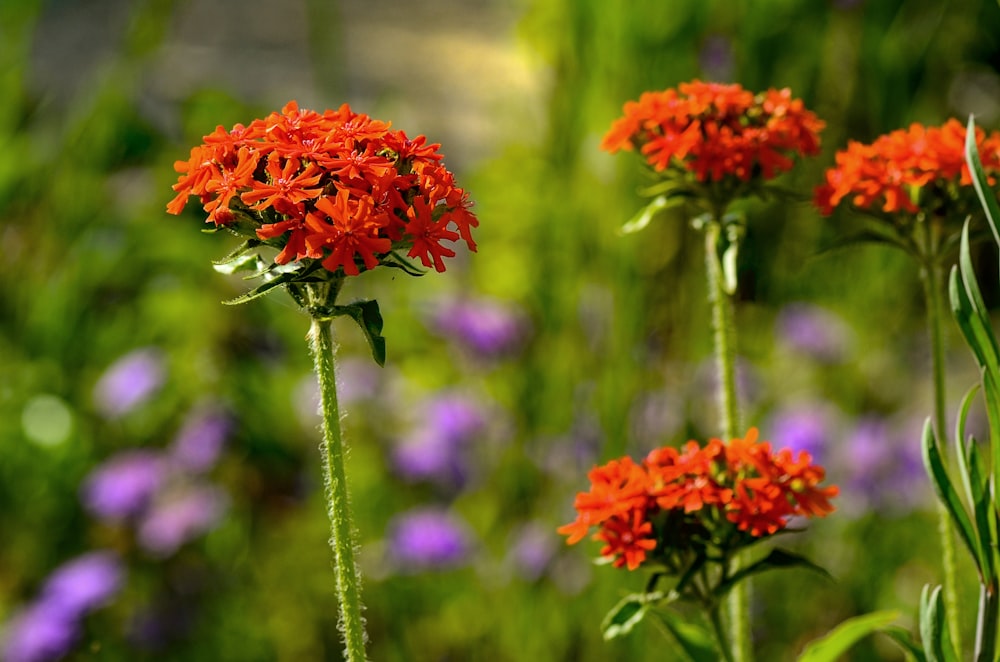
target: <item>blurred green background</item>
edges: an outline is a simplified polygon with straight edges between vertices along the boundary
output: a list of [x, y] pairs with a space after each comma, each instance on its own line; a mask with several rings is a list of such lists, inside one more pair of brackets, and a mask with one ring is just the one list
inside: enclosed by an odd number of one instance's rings
[[[696, 77], [742, 84], [751, 90], [787, 86], [825, 121], [824, 151], [783, 182], [808, 194], [848, 138], [866, 140], [916, 121], [934, 124], [973, 113], [991, 130], [1000, 119], [1000, 8], [991, 0], [663, 0], [371, 1], [1, 0], [0, 26], [0, 624], [17, 618], [60, 564], [92, 550], [115, 550], [127, 572], [115, 599], [86, 618], [69, 660], [337, 660], [340, 654], [318, 455], [319, 436], [304, 317], [281, 294], [242, 307], [222, 306], [248, 285], [210, 267], [236, 244], [231, 236], [203, 234], [196, 204], [178, 218], [165, 214], [176, 161], [212, 129], [261, 117], [292, 99], [316, 111], [342, 104], [439, 143], [481, 219], [478, 255], [461, 254], [445, 272], [415, 279], [379, 270], [352, 280], [344, 297], [379, 298], [386, 321], [388, 366], [376, 369], [356, 328], [337, 322], [351, 479], [373, 660], [675, 660], [650, 623], [620, 641], [601, 641], [600, 618], [623, 594], [643, 588], [645, 576], [592, 565], [597, 542], [567, 548], [554, 529], [573, 518], [572, 501], [596, 461], [717, 434], [701, 244], [682, 216], [664, 215], [639, 235], [616, 232], [641, 204], [639, 160], [600, 152], [597, 144], [625, 101]], [[806, 204], [750, 204], [749, 236], [741, 257], [737, 317], [745, 418], [775, 443], [810, 449], [842, 490], [837, 514], [782, 540], [830, 570], [834, 581], [801, 571], [764, 575], [754, 584], [753, 616], [759, 660], [791, 660], [807, 641], [848, 617], [877, 609], [900, 608], [900, 624], [912, 629], [920, 588], [940, 581], [932, 499], [919, 463], [917, 432], [931, 409], [927, 346], [917, 269], [905, 256], [879, 246], [824, 251], [858, 224], [847, 214], [824, 219]], [[206, 408], [225, 415], [222, 454], [190, 475], [171, 473], [172, 492], [209, 487], [219, 499], [178, 520], [175, 540], [161, 543], [141, 519], [100, 517], [88, 494], [96, 472], [137, 449], [163, 455]], [[949, 324], [951, 410], [977, 375]], [[889, 643], [875, 637], [853, 649], [850, 660], [903, 659]], [[964, 557], [967, 601], [974, 605], [974, 581]]]

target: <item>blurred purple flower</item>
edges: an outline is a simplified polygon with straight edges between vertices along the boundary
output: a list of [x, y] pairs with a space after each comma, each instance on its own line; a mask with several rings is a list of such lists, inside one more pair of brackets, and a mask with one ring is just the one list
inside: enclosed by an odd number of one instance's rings
[[645, 453], [663, 444], [665, 439], [669, 439], [679, 432], [684, 421], [684, 403], [676, 393], [666, 389], [661, 389], [640, 395], [630, 410], [631, 437], [638, 452]]
[[81, 497], [85, 507], [97, 517], [110, 520], [120, 520], [139, 515], [148, 507], [154, 495], [165, 482], [168, 470], [166, 459], [159, 451], [136, 449], [116, 454], [94, 469], [86, 478], [81, 489]]
[[46, 662], [59, 659], [68, 653], [79, 635], [81, 619], [89, 612], [107, 603], [122, 588], [124, 573], [119, 558], [112, 552], [98, 551], [82, 555], [58, 567], [45, 583], [38, 598], [33, 603], [13, 617], [5, 626], [0, 651], [5, 662]]
[[227, 505], [227, 497], [221, 489], [208, 485], [191, 485], [157, 499], [139, 524], [137, 535], [138, 542], [145, 550], [157, 557], [167, 557], [188, 541], [211, 530], [224, 515]]
[[552, 534], [553, 527], [539, 522], [531, 522], [523, 526], [515, 533], [509, 554], [509, 559], [518, 574], [528, 581], [534, 581], [540, 578], [549, 566], [555, 556], [557, 547], [557, 538]]
[[424, 418], [418, 425], [416, 431], [398, 445], [393, 452], [393, 463], [397, 471], [405, 478], [412, 480], [430, 480], [449, 485], [462, 486], [468, 474], [468, 446], [486, 433], [488, 425], [488, 415], [483, 406], [467, 396], [455, 393], [445, 393], [434, 398], [423, 407]]
[[923, 467], [920, 446], [922, 424], [908, 424], [901, 430], [893, 430], [888, 422], [878, 417], [867, 416], [860, 419], [844, 446], [844, 472], [847, 476], [843, 493], [855, 495], [863, 501], [866, 508], [876, 507], [906, 512], [923, 503], [929, 493], [930, 484]]
[[30, 606], [12, 617], [4, 626], [0, 658], [7, 662], [47, 662], [60, 659], [70, 651], [79, 634], [79, 624], [44, 602]]
[[217, 406], [207, 405], [198, 408], [188, 415], [181, 429], [173, 441], [169, 451], [170, 456], [181, 468], [194, 473], [204, 473], [216, 464], [233, 426], [233, 420], [229, 414]]
[[109, 601], [120, 589], [123, 583], [124, 573], [120, 560], [115, 553], [104, 551], [96, 551], [80, 556], [60, 566], [47, 580], [38, 601], [55, 611], [60, 611], [70, 619], [79, 618]]
[[433, 331], [456, 343], [476, 356], [483, 358], [498, 358], [512, 354], [522, 345], [528, 333], [527, 321], [523, 313], [511, 305], [487, 298], [457, 299], [439, 304], [431, 317], [430, 326]]
[[793, 303], [784, 307], [777, 317], [776, 326], [777, 335], [793, 349], [823, 362], [834, 362], [843, 360], [849, 352], [852, 339], [851, 329], [839, 316], [821, 307], [802, 303]]
[[830, 406], [822, 403], [804, 403], [799, 405], [785, 407], [772, 414], [766, 428], [766, 435], [775, 449], [790, 448], [796, 455], [801, 451], [807, 451], [814, 460], [821, 464], [825, 463], [829, 456], [833, 438], [837, 435], [838, 417]]
[[388, 526], [387, 541], [389, 558], [398, 571], [405, 573], [458, 566], [466, 562], [471, 551], [471, 536], [465, 523], [443, 509], [431, 508], [419, 508], [401, 514], [395, 517]]
[[722, 35], [708, 35], [703, 44], [699, 56], [700, 65], [705, 78], [716, 81], [725, 81], [731, 79], [734, 67], [734, 61], [732, 45], [732, 40]]
[[124, 415], [147, 400], [162, 386], [165, 376], [164, 360], [160, 352], [154, 348], [142, 348], [131, 352], [118, 359], [108, 368], [95, 385], [94, 392], [94, 401], [99, 412], [107, 418], [117, 418]]

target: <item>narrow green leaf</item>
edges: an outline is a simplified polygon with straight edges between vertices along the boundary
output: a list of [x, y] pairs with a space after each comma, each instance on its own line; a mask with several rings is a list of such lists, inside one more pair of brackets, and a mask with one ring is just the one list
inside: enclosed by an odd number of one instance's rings
[[233, 258], [227, 261], [219, 261], [213, 262], [213, 268], [216, 272], [228, 275], [243, 271], [253, 271], [255, 276], [259, 274], [264, 261], [256, 254], [244, 254]]
[[798, 658], [798, 662], [837, 662], [845, 652], [861, 639], [881, 630], [887, 626], [900, 615], [896, 610], [886, 610], [858, 616], [846, 620], [825, 635], [808, 643]]
[[945, 610], [942, 594], [942, 587], [938, 586], [931, 590], [929, 586], [925, 586], [921, 596], [920, 617], [920, 629], [922, 642], [927, 662], [959, 662], [959, 658], [954, 649], [945, 622]]
[[285, 284], [294, 278], [295, 273], [285, 273], [268, 281], [240, 296], [222, 303], [226, 305], [236, 305], [243, 304], [263, 296], [267, 294], [274, 289]]
[[224, 265], [240, 257], [252, 252], [264, 243], [260, 240], [251, 238], [244, 241], [222, 258], [213, 262], [214, 265]]
[[647, 226], [658, 212], [668, 207], [671, 203], [669, 198], [665, 195], [659, 195], [643, 208], [631, 219], [622, 226], [619, 231], [620, 234], [630, 234], [641, 230]]
[[995, 195], [989, 186], [976, 145], [974, 116], [970, 115], [967, 126], [965, 149], [966, 161], [969, 167], [975, 189], [986, 214], [987, 220], [998, 245], [1000, 245], [1000, 230], [997, 225], [1000, 221], [1000, 208]]
[[878, 631], [892, 639], [904, 652], [910, 656], [908, 659], [912, 659], [916, 662], [926, 662], [927, 658], [921, 645], [914, 640], [912, 634], [907, 630], [898, 626], [885, 626]]
[[649, 608], [649, 604], [641, 594], [630, 594], [617, 603], [608, 613], [602, 621], [601, 628], [604, 640], [607, 641], [628, 634], [645, 616]]
[[660, 619], [680, 645], [686, 655], [694, 662], [717, 662], [720, 658], [720, 652], [717, 643], [709, 630], [669, 610], [653, 610], [652, 613]]
[[347, 316], [353, 318], [363, 332], [371, 350], [373, 358], [379, 366], [384, 366], [386, 357], [386, 348], [385, 339], [381, 334], [383, 327], [383, 320], [376, 300], [364, 300], [345, 305], [335, 306], [333, 313], [337, 316]]
[[781, 568], [802, 568], [811, 570], [830, 578], [829, 573], [823, 568], [813, 563], [803, 556], [777, 548], [770, 551], [767, 556], [737, 571], [724, 582], [720, 583], [712, 593], [717, 597], [722, 597], [732, 589], [735, 584], [750, 576], [769, 570]]
[[967, 444], [960, 443], [959, 455], [965, 455], [968, 468], [968, 480], [971, 490], [971, 498], [980, 547], [985, 565], [979, 567], [980, 579], [986, 584], [992, 583], [995, 577], [995, 562], [992, 550], [996, 545], [996, 537], [991, 525], [993, 520], [993, 501], [988, 486], [988, 477], [985, 462], [976, 440], [970, 438]]
[[956, 524], [960, 537], [979, 567], [983, 566], [982, 551], [978, 544], [979, 539], [966, 511], [952, 483], [942, 460], [932, 425], [928, 417], [925, 423], [922, 441], [922, 450], [924, 465], [939, 498], [949, 512], [952, 519]]

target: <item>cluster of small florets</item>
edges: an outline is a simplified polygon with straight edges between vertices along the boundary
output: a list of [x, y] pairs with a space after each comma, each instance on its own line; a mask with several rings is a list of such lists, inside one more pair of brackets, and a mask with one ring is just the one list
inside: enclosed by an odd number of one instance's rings
[[456, 185], [454, 175], [443, 166], [438, 144], [427, 144], [424, 135], [411, 140], [404, 132], [391, 129], [389, 124], [352, 111], [346, 104], [335, 111], [317, 112], [301, 109], [292, 101], [279, 112], [227, 131], [220, 126], [192, 150], [189, 160], [174, 164], [181, 176], [173, 188], [178, 193], [168, 206], [168, 212], [179, 214], [191, 195], [197, 196], [207, 214], [207, 221], [216, 225], [238, 227], [248, 221], [257, 238], [282, 249], [274, 260], [280, 264], [307, 259], [321, 260], [326, 270], [352, 275], [379, 265], [390, 253], [401, 251], [438, 271], [445, 271], [444, 259], [456, 255], [449, 244], [463, 239], [470, 250], [476, 250], [470, 229], [478, 225], [467, 193]]
[[[654, 450], [639, 464], [627, 456], [597, 467], [590, 472], [591, 490], [577, 494], [575, 505], [578, 515], [575, 521], [560, 528], [559, 532], [568, 536], [568, 545], [582, 540], [594, 526], [598, 529], [593, 538], [606, 544], [599, 552], [617, 567], [638, 568], [648, 560], [661, 560], [690, 547], [714, 544], [735, 548], [784, 529], [792, 516], [825, 516], [834, 510], [829, 500], [839, 492], [836, 486], [819, 487], [826, 474], [805, 451], [796, 454], [787, 449], [773, 451], [769, 442], [759, 442], [757, 429], [750, 429], [745, 438], [725, 442], [713, 438], [704, 446], [693, 440], [680, 450], [669, 446]], [[746, 535], [733, 535], [735, 530]]]

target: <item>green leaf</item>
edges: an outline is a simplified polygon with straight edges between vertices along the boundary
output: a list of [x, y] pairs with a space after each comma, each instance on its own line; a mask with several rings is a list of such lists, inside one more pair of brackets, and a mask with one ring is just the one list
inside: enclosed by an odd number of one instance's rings
[[658, 212], [674, 204], [677, 204], [681, 200], [677, 198], [669, 198], [665, 195], [659, 195], [643, 208], [631, 219], [620, 228], [619, 234], [628, 234], [640, 231], [647, 226]]
[[608, 613], [603, 620], [601, 626], [603, 637], [606, 641], [628, 634], [645, 616], [649, 608], [649, 604], [641, 594], [630, 594], [617, 603]]
[[813, 563], [803, 556], [777, 548], [770, 551], [767, 556], [741, 569], [728, 578], [725, 582], [720, 583], [713, 592], [715, 596], [722, 597], [737, 583], [750, 576], [769, 570], [781, 568], [802, 568], [812, 570], [830, 578], [829, 573], [823, 568]]
[[861, 639], [881, 630], [888, 625], [900, 615], [896, 610], [886, 610], [858, 616], [846, 620], [825, 635], [808, 643], [798, 658], [798, 662], [837, 662], [845, 652]]
[[967, 126], [965, 149], [966, 161], [969, 167], [975, 189], [986, 214], [987, 220], [998, 245], [1000, 245], [1000, 230], [997, 225], [1000, 221], [1000, 208], [995, 195], [990, 187], [976, 146], [974, 117], [970, 115]]
[[942, 587], [938, 586], [931, 590], [929, 585], [925, 585], [920, 599], [920, 628], [921, 638], [927, 662], [959, 662], [959, 657], [955, 652], [945, 622], [945, 611], [942, 595]]
[[224, 265], [240, 257], [251, 253], [264, 243], [257, 239], [247, 239], [222, 258], [213, 262], [214, 265]]
[[239, 255], [227, 261], [217, 261], [213, 262], [213, 269], [219, 273], [230, 275], [242, 271], [253, 271], [255, 276], [259, 274], [264, 263], [258, 254], [247, 254]]
[[721, 642], [716, 642], [709, 630], [697, 624], [684, 619], [680, 614], [667, 610], [655, 610], [651, 613], [657, 616], [677, 641], [687, 656], [694, 662], [717, 662], [720, 658], [719, 645], [725, 645]]
[[349, 316], [359, 325], [367, 340], [374, 359], [378, 365], [384, 367], [386, 356], [386, 348], [385, 339], [381, 334], [383, 327], [383, 320], [376, 300], [364, 300], [341, 306], [335, 306], [333, 313], [337, 316]]
[[906, 653], [916, 662], [926, 662], [927, 659], [924, 653], [922, 646], [914, 640], [912, 634], [907, 630], [898, 626], [885, 626], [878, 631], [890, 638]]
[[960, 536], [979, 567], [983, 567], [982, 551], [979, 546], [979, 539], [966, 511], [953, 485], [941, 458], [933, 427], [929, 418], [925, 422], [922, 440], [922, 452], [925, 469], [931, 478], [932, 483], [939, 498], [948, 511], [952, 519], [956, 523]]
[[240, 296], [222, 303], [226, 305], [236, 305], [243, 304], [268, 294], [272, 290], [289, 282], [295, 278], [297, 272], [286, 272], [270, 280]]

